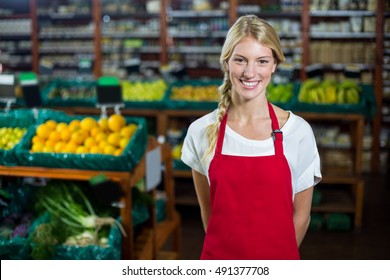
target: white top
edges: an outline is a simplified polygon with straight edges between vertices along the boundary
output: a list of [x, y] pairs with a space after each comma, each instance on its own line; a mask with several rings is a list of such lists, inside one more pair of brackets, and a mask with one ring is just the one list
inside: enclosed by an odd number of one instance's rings
[[[320, 159], [315, 139], [311, 126], [302, 118], [290, 112], [288, 120], [281, 129], [283, 133], [283, 149], [291, 170], [292, 177], [293, 195], [315, 185], [320, 181], [322, 177], [320, 169]], [[201, 160], [208, 146], [206, 131], [208, 125], [215, 122], [217, 115], [217, 109], [212, 112], [194, 121], [189, 127], [183, 145], [181, 158], [184, 163], [207, 177], [209, 183], [208, 171], [213, 154], [205, 161]], [[253, 140], [245, 138], [226, 125], [225, 135], [221, 154], [247, 156], [266, 156], [275, 154], [274, 145], [272, 137], [265, 140]]]

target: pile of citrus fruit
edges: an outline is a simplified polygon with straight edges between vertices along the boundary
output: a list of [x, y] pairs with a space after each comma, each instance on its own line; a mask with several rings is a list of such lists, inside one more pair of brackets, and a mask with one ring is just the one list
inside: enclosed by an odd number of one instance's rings
[[36, 132], [32, 139], [31, 152], [67, 153], [84, 154], [102, 154], [118, 156], [122, 154], [129, 141], [137, 129], [137, 125], [133, 123], [126, 124], [126, 120], [121, 114], [113, 114], [106, 118], [101, 118], [97, 120], [92, 117], [85, 117], [82, 119], [74, 119], [68, 123], [49, 120], [37, 127]]
[[26, 128], [14, 127], [1, 127], [0, 130], [0, 149], [7, 150], [12, 149], [15, 145], [19, 143], [20, 140], [25, 133], [27, 129]]

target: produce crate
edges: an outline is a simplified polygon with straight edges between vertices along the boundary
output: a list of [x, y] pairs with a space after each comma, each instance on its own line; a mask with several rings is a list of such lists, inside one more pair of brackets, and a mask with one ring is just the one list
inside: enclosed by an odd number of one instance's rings
[[[120, 230], [117, 226], [112, 226], [109, 232], [108, 239], [108, 247], [103, 247], [98, 245], [78, 246], [73, 246], [60, 244], [52, 245], [53, 252], [52, 259], [57, 260], [120, 260], [122, 256], [122, 234]], [[44, 223], [50, 223], [50, 214], [47, 212], [35, 220], [31, 227], [30, 236], [38, 226]], [[36, 246], [40, 245], [31, 241], [32, 250]], [[119, 222], [122, 220], [118, 217], [117, 221]]]
[[[349, 113], [362, 114], [366, 116], [366, 118], [370, 119], [374, 118], [376, 111], [376, 104], [373, 85], [370, 85], [363, 84], [359, 86], [363, 89], [362, 90], [359, 104], [315, 104], [298, 102], [298, 101], [294, 104], [292, 109], [295, 111], [305, 112], [338, 113]], [[295, 97], [297, 98], [297, 94]]]
[[[197, 100], [190, 100], [172, 99], [172, 91], [174, 87], [183, 88], [188, 86], [193, 88], [200, 87], [216, 86], [216, 87], [220, 86], [222, 82], [219, 80], [204, 81], [202, 80], [187, 80], [183, 81], [178, 81], [173, 83], [169, 85], [168, 92], [167, 107], [171, 109], [182, 109], [205, 110], [215, 110], [218, 106], [218, 100], [213, 101]], [[186, 94], [184, 98], [190, 97]]]
[[29, 240], [27, 239], [27, 235], [31, 226], [34, 216], [28, 208], [30, 200], [33, 194], [31, 186], [8, 184], [2, 189], [9, 194], [9, 200], [6, 206], [1, 209], [0, 222], [1, 231], [0, 240], [0, 259], [20, 260], [29, 259]]
[[85, 81], [56, 79], [52, 81], [46, 86], [42, 89], [42, 93], [43, 105], [47, 106], [68, 107], [74, 106], [87, 107], [95, 107], [96, 101], [96, 81]]
[[[71, 116], [59, 111], [49, 110], [41, 110], [36, 124], [31, 126], [27, 132], [26, 136], [22, 140], [15, 153], [17, 157], [19, 165], [26, 166], [34, 166], [60, 168], [95, 170], [126, 171], [132, 171], [139, 162], [146, 150], [147, 140], [147, 136], [146, 119], [137, 117], [125, 117], [127, 124], [134, 123], [138, 126], [137, 129], [121, 155], [117, 156], [101, 154], [84, 154], [62, 153], [54, 153], [30, 152], [32, 139], [36, 132], [36, 128], [41, 124], [50, 119], [60, 122], [70, 123], [74, 119], [82, 119], [87, 116], [78, 115], [76, 116]], [[99, 116], [90, 116], [98, 120]]]
[[[124, 102], [125, 108], [136, 109], [165, 109], [167, 104], [168, 92], [167, 90], [169, 86], [165, 81], [161, 80], [146, 80], [142, 81], [139, 81], [139, 87], [135, 86], [136, 82], [126, 81], [122, 81], [122, 97]], [[142, 95], [150, 95], [154, 88], [148, 88], [144, 85], [149, 83], [160, 83], [163, 88], [164, 86], [163, 92], [164, 92], [160, 99], [156, 100], [145, 100], [149, 98], [147, 96], [146, 98]], [[131, 83], [132, 88], [125, 88], [125, 83]], [[141, 92], [147, 90], [149, 92]]]
[[[276, 100], [269, 100], [271, 103], [285, 110], [293, 110], [298, 101], [297, 97], [299, 92], [300, 86], [300, 84], [298, 83], [292, 83], [292, 94], [290, 98], [286, 101]], [[274, 87], [277, 87], [279, 85], [274, 85]]]
[[[32, 110], [24, 109], [15, 109], [17, 110], [12, 110], [6, 113], [0, 113], [0, 129], [6, 127], [16, 128], [17, 127], [24, 128], [28, 128], [35, 123], [35, 118], [34, 114]], [[8, 150], [4, 149], [0, 149], [0, 165], [10, 166], [14, 166], [18, 164], [16, 155], [15, 154], [16, 149], [22, 144], [20, 140], [14, 147]], [[23, 137], [27, 136], [25, 134]]]
[[0, 238], [0, 259], [3, 260], [25, 260], [29, 259], [30, 247], [30, 243], [28, 239], [19, 237], [15, 237], [15, 238], [9, 240]]
[[178, 170], [186, 170], [188, 171], [192, 169], [181, 160], [179, 160], [175, 159], [174, 161], [173, 159], [173, 169]]

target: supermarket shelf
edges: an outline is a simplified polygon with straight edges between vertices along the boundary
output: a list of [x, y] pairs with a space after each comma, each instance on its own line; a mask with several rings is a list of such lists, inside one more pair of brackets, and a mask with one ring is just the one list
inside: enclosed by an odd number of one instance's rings
[[312, 207], [312, 212], [321, 212], [328, 213], [332, 212], [339, 213], [354, 213], [355, 209], [353, 198], [350, 194], [344, 191], [335, 190], [329, 191], [322, 191], [319, 186], [322, 195], [322, 199], [321, 203]]
[[375, 16], [375, 12], [373, 11], [353, 10], [327, 10], [325, 11], [310, 11], [310, 16], [313, 17], [328, 17], [332, 18], [337, 17], [356, 17], [371, 16]]
[[377, 38], [375, 33], [367, 32], [355, 32], [357, 33], [349, 32], [319, 32], [311, 31], [310, 33], [310, 37], [314, 39], [373, 39]]
[[191, 10], [170, 10], [172, 11], [168, 11], [167, 15], [170, 17], [175, 17], [180, 18], [178, 17], [187, 18], [192, 18], [213, 17], [224, 17], [228, 16], [227, 11], [221, 10], [198, 11]]

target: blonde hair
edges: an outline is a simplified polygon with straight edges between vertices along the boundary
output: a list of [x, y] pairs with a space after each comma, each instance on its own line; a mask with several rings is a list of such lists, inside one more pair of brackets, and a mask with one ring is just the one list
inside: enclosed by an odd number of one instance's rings
[[231, 103], [231, 92], [232, 84], [229, 77], [229, 73], [227, 67], [227, 63], [231, 56], [236, 45], [245, 37], [252, 37], [265, 46], [271, 49], [276, 64], [278, 64], [285, 61], [285, 59], [277, 32], [270, 24], [254, 15], [246, 15], [239, 18], [228, 31], [221, 53], [220, 62], [221, 69], [224, 75], [223, 83], [218, 89], [220, 97], [220, 101], [218, 107], [218, 114], [216, 122], [208, 126], [206, 130], [209, 146], [205, 153], [203, 160], [206, 160], [209, 155], [213, 152], [218, 136], [219, 126], [223, 118]]

